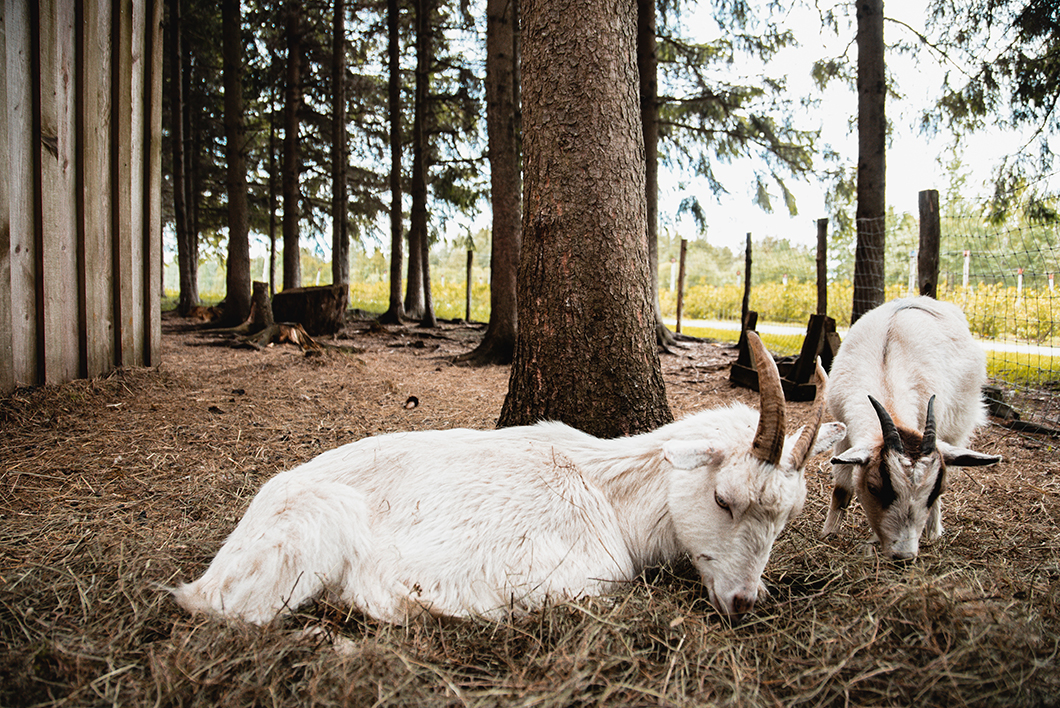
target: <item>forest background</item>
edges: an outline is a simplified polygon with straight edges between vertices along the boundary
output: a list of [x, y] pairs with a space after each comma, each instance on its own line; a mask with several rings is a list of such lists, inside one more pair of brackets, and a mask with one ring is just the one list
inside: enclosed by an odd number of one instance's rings
[[[797, 282], [813, 271], [814, 220], [821, 215], [831, 218], [829, 278], [840, 284], [852, 276], [855, 237], [852, 221], [856, 93], [852, 87], [850, 19], [843, 7], [779, 9], [762, 3], [659, 4], [660, 103], [698, 112], [701, 122], [722, 96], [733, 103], [718, 121], [720, 138], [680, 126], [686, 114], [670, 113], [671, 129], [663, 131], [659, 196], [659, 272], [664, 302], [682, 237], [690, 240], [687, 284], [718, 287], [742, 283], [743, 234], [753, 233], [757, 255], [755, 284]], [[890, 144], [888, 169], [890, 185], [887, 221], [886, 283], [903, 284], [917, 240], [917, 220], [909, 208], [919, 189], [943, 187], [942, 207], [947, 217], [1027, 223], [1026, 209], [997, 212], [997, 190], [1009, 190], [1008, 199], [1051, 193], [1053, 176], [1047, 171], [1002, 184], [1006, 171], [1041, 135], [1040, 126], [972, 131], [939, 131], [938, 98], [952, 71], [968, 74], [990, 55], [946, 53], [928, 38], [934, 6], [898, 1], [888, 3]], [[475, 3], [434, 9], [436, 54], [429, 98], [433, 118], [429, 186], [430, 271], [444, 316], [459, 316], [445, 302], [463, 303], [463, 291], [451, 298], [446, 291], [465, 280], [466, 251], [474, 250], [473, 288], [488, 284], [490, 259], [488, 164], [482, 114], [484, 11]], [[389, 279], [390, 244], [387, 238], [386, 169], [385, 39], [380, 5], [355, 2], [348, 12], [348, 63], [350, 279], [353, 303], [374, 304], [378, 284]], [[224, 298], [227, 236], [220, 50], [217, 6], [183, 0], [187, 101], [195, 117], [185, 138], [196, 199], [193, 230], [198, 234], [199, 293], [209, 302]], [[275, 9], [246, 2], [244, 48], [250, 208], [251, 277], [273, 281], [268, 256], [277, 225], [275, 173], [279, 155], [283, 45], [282, 15]], [[301, 171], [301, 284], [331, 283], [332, 228], [328, 30], [330, 3], [307, 3], [284, 11], [301, 13], [306, 55], [299, 141], [303, 148]], [[167, 212], [165, 290], [172, 297], [179, 290], [172, 208]], [[737, 126], [762, 122], [777, 142], [758, 150], [754, 134], [732, 139]], [[410, 105], [415, 58], [410, 37], [401, 56], [405, 105]], [[1028, 269], [1028, 285], [1043, 285], [1054, 264]], [[777, 163], [777, 145], [785, 142], [798, 148], [799, 159]], [[488, 319], [488, 297], [474, 297], [474, 319]], [[1055, 229], [1044, 227], [1032, 238], [1054, 243]], [[960, 272], [959, 263], [943, 263], [943, 272]], [[987, 3], [1001, 19], [1005, 7]], [[172, 206], [172, 170], [166, 182]]]

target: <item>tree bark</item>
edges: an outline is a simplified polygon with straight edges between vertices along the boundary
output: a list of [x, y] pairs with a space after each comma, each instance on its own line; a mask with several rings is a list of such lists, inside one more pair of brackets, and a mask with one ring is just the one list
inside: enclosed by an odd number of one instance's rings
[[654, 309], [656, 337], [659, 345], [666, 349], [677, 340], [664, 323], [659, 296], [658, 257], [658, 145], [659, 139], [656, 22], [656, 0], [637, 0], [637, 53], [640, 94], [640, 106], [645, 158], [645, 181], [647, 216], [647, 238], [650, 272], [650, 284], [649, 299]]
[[388, 74], [389, 143], [391, 159], [389, 181], [391, 200], [390, 212], [391, 250], [389, 308], [379, 319], [384, 323], [397, 324], [401, 322], [404, 308], [402, 296], [403, 254], [403, 238], [401, 188], [401, 123], [400, 72], [399, 59], [400, 55], [399, 8], [398, 0], [387, 0]]
[[428, 254], [429, 246], [427, 203], [429, 172], [429, 88], [432, 59], [433, 55], [430, 20], [435, 0], [416, 0], [415, 8], [417, 68], [414, 97], [413, 142], [413, 160], [410, 192], [412, 200], [410, 219], [409, 246], [409, 268], [405, 307], [405, 315], [412, 319], [419, 319], [422, 326], [431, 327], [436, 325], [431, 298]]
[[185, 100], [185, 82], [182, 17], [182, 0], [170, 0], [170, 39], [171, 89], [172, 93], [171, 116], [172, 177], [179, 285], [178, 313], [185, 317], [199, 302], [197, 283], [197, 239], [192, 238], [187, 199], [188, 182], [185, 167], [186, 138], [185, 129], [185, 116], [188, 112]]
[[248, 221], [248, 201], [245, 159], [245, 145], [242, 82], [241, 14], [239, 0], [222, 0], [222, 35], [224, 98], [224, 119], [226, 142], [226, 178], [228, 194], [228, 258], [226, 276], [226, 294], [223, 320], [226, 326], [234, 326], [246, 320], [251, 310], [251, 284]]
[[522, 233], [521, 194], [522, 186], [519, 149], [518, 42], [518, 0], [487, 0], [487, 19], [486, 100], [488, 143], [491, 174], [492, 230], [491, 273], [491, 308], [489, 324], [482, 341], [476, 349], [458, 358], [459, 362], [475, 365], [510, 364], [514, 356], [518, 322], [517, 299], [517, 274]]
[[270, 106], [269, 117], [268, 172], [268, 184], [269, 238], [270, 247], [268, 256], [269, 260], [268, 292], [270, 297], [275, 294], [276, 279], [277, 227], [276, 211], [277, 201], [276, 128], [277, 118], [274, 101]]
[[332, 77], [333, 94], [332, 99], [332, 217], [333, 234], [332, 255], [332, 284], [345, 286], [347, 295], [344, 302], [348, 300], [349, 272], [349, 241], [347, 195], [347, 162], [346, 97], [345, 82], [346, 62], [345, 22], [346, 5], [344, 0], [335, 0], [333, 11]]
[[287, 54], [284, 118], [283, 159], [282, 174], [283, 212], [283, 288], [299, 287], [301, 283], [300, 249], [299, 242], [300, 200], [300, 154], [298, 140], [300, 120], [299, 114], [302, 101], [301, 66], [303, 50], [302, 43], [302, 31], [300, 25], [301, 3], [297, 0], [288, 0], [286, 7], [286, 30]]
[[294, 322], [302, 325], [308, 334], [315, 336], [320, 335], [333, 334], [341, 330], [345, 322], [346, 299], [343, 285], [327, 285], [286, 289], [272, 298], [272, 308], [275, 319], [279, 322]]
[[886, 89], [883, 26], [883, 0], [857, 0], [858, 90], [858, 124], [859, 146], [856, 221], [857, 234], [852, 311], [852, 322], [884, 301], [885, 273], [884, 264], [885, 242], [885, 182], [886, 120], [885, 111]]
[[650, 430], [672, 419], [662, 378], [649, 287], [643, 143], [639, 106], [636, 55], [636, 7], [633, 0], [534, 0], [525, 4], [522, 21], [525, 176], [524, 230], [519, 272], [519, 335], [507, 394], [498, 425], [521, 425], [544, 419], [560, 420], [598, 436], [611, 437]]
[[249, 327], [251, 332], [256, 332], [274, 325], [274, 319], [271, 302], [266, 283], [255, 281], [252, 285], [252, 303], [251, 312], [248, 318]]
[[191, 87], [192, 81], [192, 66], [191, 49], [188, 41], [182, 41], [182, 72], [183, 112], [181, 119], [183, 124], [185, 169], [184, 187], [187, 216], [187, 226], [186, 271], [182, 274], [187, 280], [186, 286], [189, 292], [194, 294], [195, 301], [199, 302], [198, 287], [199, 239], [200, 228], [198, 204], [200, 192], [200, 170], [199, 143], [196, 135], [191, 128], [191, 118], [193, 111]]

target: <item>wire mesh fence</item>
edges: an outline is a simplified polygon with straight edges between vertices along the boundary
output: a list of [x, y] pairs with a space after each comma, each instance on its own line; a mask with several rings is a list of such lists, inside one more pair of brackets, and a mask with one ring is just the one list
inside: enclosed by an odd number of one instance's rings
[[[1060, 307], [1055, 288], [1055, 275], [1060, 266], [1060, 228], [1055, 224], [1017, 223], [999, 226], [989, 224], [974, 207], [962, 215], [941, 217], [937, 298], [961, 305], [972, 331], [986, 349], [995, 413], [1007, 416], [1013, 427], [1048, 432], [1060, 430]], [[757, 329], [771, 350], [783, 356], [799, 353], [810, 315], [817, 312], [817, 249], [768, 238], [753, 241], [749, 308], [758, 313]], [[744, 255], [695, 241], [689, 245], [682, 327], [689, 333], [731, 341], [738, 339], [744, 283]], [[918, 294], [917, 265], [919, 230], [916, 218], [862, 226], [885, 229], [885, 251], [867, 254], [880, 260], [885, 282], [884, 301]], [[827, 261], [827, 314], [836, 320], [841, 336], [849, 325], [853, 299], [854, 238], [838, 236], [829, 239]], [[660, 277], [663, 312], [673, 318], [677, 290], [672, 282], [677, 267], [665, 261], [669, 255], [664, 246]]]
[[973, 334], [981, 339], [988, 353], [988, 371], [1012, 409], [1000, 407], [997, 412], [1021, 417], [1015, 426], [1033, 430], [1038, 426], [1053, 431], [1060, 429], [1060, 340], [1057, 319], [1060, 307], [1055, 288], [1055, 276], [1060, 258], [1060, 229], [1055, 225], [1019, 225], [1008, 227], [994, 227], [972, 217], [951, 217], [942, 221], [943, 239], [940, 251], [940, 297], [962, 305]]

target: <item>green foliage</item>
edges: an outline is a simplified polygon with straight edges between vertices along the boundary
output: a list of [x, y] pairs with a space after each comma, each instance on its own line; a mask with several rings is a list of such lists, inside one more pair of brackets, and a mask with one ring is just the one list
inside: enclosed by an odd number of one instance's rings
[[[485, 144], [481, 119], [483, 68], [467, 44], [481, 41], [465, 7], [442, 3], [433, 19], [435, 58], [430, 95], [433, 174], [431, 212], [440, 223], [459, 214], [475, 214], [488, 187], [488, 171], [483, 168]], [[379, 228], [380, 216], [390, 208], [386, 182], [389, 169], [385, 4], [354, 0], [347, 4], [347, 44], [348, 213], [351, 238], [356, 242]], [[188, 198], [197, 208], [196, 221], [203, 259], [223, 259], [227, 251], [227, 202], [224, 166], [219, 5], [199, 0], [184, 0], [184, 38], [193, 65], [187, 102], [194, 117], [188, 139], [188, 168], [197, 170], [198, 191]], [[280, 147], [282, 139], [282, 92], [287, 56], [284, 34], [286, 3], [244, 2], [244, 96], [247, 132], [246, 158], [250, 188], [250, 225], [252, 236], [268, 234], [270, 169], [279, 192]], [[305, 49], [302, 75], [304, 98], [300, 111], [299, 145], [301, 153], [301, 233], [304, 247], [329, 253], [331, 246], [331, 2], [301, 4], [298, 8]], [[407, 143], [411, 135], [412, 71], [410, 12], [402, 10], [403, 135]], [[169, 141], [172, 122], [168, 91], [164, 93], [164, 222], [173, 223]], [[308, 284], [315, 282], [315, 271], [309, 274]]]
[[[1057, 56], [1060, 51], [1060, 6], [1053, 0], [933, 0], [929, 7], [929, 37], [923, 41], [946, 62], [947, 70], [937, 105], [924, 113], [922, 123], [929, 131], [946, 127], [957, 136], [984, 129], [1004, 129], [1025, 130], [1029, 136], [1027, 144], [995, 166], [995, 193], [992, 208], [994, 218], [1003, 221], [1014, 208], [1028, 201], [1017, 198], [1024, 189], [1035, 191], [1038, 178], [1053, 171], [1054, 155], [1049, 139], [1060, 131], [1060, 115], [1055, 98], [1060, 94], [1060, 74]], [[1057, 219], [1057, 209], [1047, 206], [1032, 212], [1039, 218]]]
[[[704, 42], [692, 42], [682, 37], [673, 5], [664, 2], [658, 32], [659, 92], [658, 114], [661, 160], [706, 179], [715, 195], [727, 192], [717, 167], [747, 156], [756, 159], [754, 203], [767, 212], [774, 209], [774, 186], [790, 214], [798, 213], [794, 199], [785, 182], [785, 176], [803, 177], [812, 171], [817, 133], [800, 125], [791, 118], [799, 114], [787, 94], [786, 77], [770, 76], [766, 65], [781, 49], [795, 44], [793, 33], [780, 27], [782, 17], [765, 8], [739, 1], [715, 3], [712, 13], [720, 31], [718, 38]], [[685, 197], [680, 210], [691, 212], [695, 218], [703, 212], [696, 195]], [[758, 71], [746, 68], [741, 83], [733, 83], [731, 67], [736, 63], [758, 67]]]
[[[1060, 337], [1057, 320], [1060, 315], [1060, 299], [1052, 290], [1024, 288], [1020, 294], [1016, 287], [981, 283], [971, 287], [950, 287], [944, 283], [939, 288], [939, 299], [956, 303], [964, 310], [972, 333], [985, 339], [1011, 339], [1049, 344]], [[816, 310], [816, 284], [807, 282], [790, 282], [786, 284], [771, 282], [755, 286], [751, 291], [750, 308], [758, 313], [760, 322], [804, 325]], [[743, 289], [742, 284], [718, 285], [697, 285], [687, 288], [683, 303], [683, 318], [691, 320], [739, 320]], [[840, 327], [850, 326], [852, 286], [849, 280], [828, 285], [829, 313]], [[674, 317], [676, 313], [676, 296], [667, 289], [662, 289], [660, 296], [664, 316]], [[886, 301], [907, 296], [907, 287], [898, 283], [886, 287]]]
[[986, 339], [1014, 339], [1045, 344], [1055, 343], [1060, 333], [1057, 329], [1057, 318], [1060, 314], [1060, 301], [1054, 291], [1047, 288], [1024, 288], [1021, 292], [1017, 287], [994, 284], [980, 283], [973, 287], [951, 287], [944, 285], [940, 287], [939, 298], [961, 305], [973, 333]]
[[[432, 294], [436, 315], [439, 319], [450, 319], [461, 320], [465, 318], [466, 308], [466, 285], [465, 281], [437, 280], [432, 282]], [[350, 307], [377, 314], [385, 313], [389, 304], [389, 284], [384, 282], [350, 283]], [[489, 318], [490, 304], [489, 284], [475, 280], [472, 284], [471, 307], [471, 321], [480, 322], [487, 322]]]
[[350, 304], [351, 308], [362, 310], [372, 313], [379, 314], [386, 312], [389, 305], [389, 283], [376, 281], [370, 282], [355, 282], [350, 283]]

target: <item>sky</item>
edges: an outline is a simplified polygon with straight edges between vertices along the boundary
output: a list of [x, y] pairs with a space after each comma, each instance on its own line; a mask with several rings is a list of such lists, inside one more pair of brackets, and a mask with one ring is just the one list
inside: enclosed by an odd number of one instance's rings
[[[911, 58], [888, 52], [888, 68], [906, 97], [902, 101], [888, 100], [887, 115], [893, 129], [887, 155], [887, 203], [900, 212], [918, 213], [918, 191], [936, 188], [943, 196], [949, 183], [942, 162], [952, 158], [952, 138], [947, 134], [921, 135], [918, 127], [921, 110], [932, 104], [942, 82], [943, 71], [925, 55], [918, 65]], [[746, 233], [751, 232], [754, 238], [773, 236], [809, 246], [816, 243], [816, 219], [828, 216], [825, 206], [825, 191], [820, 184], [785, 180], [796, 197], [799, 214], [792, 218], [778, 196], [775, 213], [767, 214], [754, 204], [753, 164], [746, 160], [725, 171], [724, 183], [730, 194], [716, 201], [705, 184], [692, 184], [707, 212], [709, 243], [742, 249]], [[783, 52], [766, 69], [771, 75], [786, 74], [792, 90], [813, 94], [810, 72], [814, 60], [828, 56], [840, 56], [849, 45], [848, 56], [853, 62], [857, 55], [852, 29], [841, 37], [821, 29], [816, 9], [810, 8], [792, 9], [787, 18], [801, 46]], [[825, 94], [819, 111], [809, 122], [822, 130], [822, 140], [856, 163], [857, 136], [850, 126], [858, 108], [855, 91], [836, 85]], [[969, 137], [962, 155], [963, 167], [970, 172], [969, 188], [979, 192], [968, 196], [986, 196], [991, 167], [1007, 152], [1020, 148], [1019, 136], [993, 133]], [[666, 215], [674, 214], [682, 198], [688, 194], [677, 187], [688, 176], [665, 174], [666, 166], [660, 166], [660, 201], [661, 229], [669, 227], [685, 238], [695, 237], [695, 226], [688, 216], [670, 224]], [[926, 3], [921, 0], [885, 0], [885, 15], [924, 31]], [[708, 17], [690, 19], [686, 25], [690, 34], [717, 32], [714, 21]], [[895, 22], [885, 22], [884, 35], [887, 44], [914, 36]], [[709, 11], [709, 3], [703, 2], [701, 15]]]
[[[766, 237], [782, 238], [808, 247], [816, 244], [816, 220], [827, 216], [824, 187], [815, 181], [784, 180], [797, 199], [798, 215], [791, 217], [774, 187], [775, 212], [767, 215], [754, 202], [754, 161], [747, 159], [715, 169], [729, 193], [716, 199], [705, 181], [671, 171], [666, 165], [660, 165], [660, 231], [691, 239], [701, 237], [690, 216], [676, 217], [680, 201], [694, 193], [706, 210], [708, 228], [705, 239], [712, 244], [742, 250], [747, 232], [756, 240]], [[924, 52], [922, 62], [888, 51], [888, 72], [894, 76], [905, 98], [888, 100], [887, 115], [893, 129], [887, 155], [887, 203], [898, 211], [916, 215], [919, 190], [936, 189], [944, 196], [949, 183], [942, 163], [952, 158], [952, 138], [946, 134], [923, 136], [918, 129], [922, 109], [932, 104], [941, 84], [942, 70]], [[825, 57], [838, 57], [845, 52], [851, 61], [857, 60], [853, 27], [838, 36], [823, 29], [815, 7], [792, 7], [785, 19], [801, 46], [783, 51], [765, 70], [771, 76], [786, 75], [790, 88], [800, 95], [816, 94], [810, 75], [813, 61]], [[823, 142], [841, 152], [853, 166], [857, 157], [857, 137], [852, 118], [856, 116], [857, 98], [853, 90], [833, 81], [814, 116], [798, 116], [801, 127], [820, 127]], [[986, 197], [991, 169], [1004, 155], [1020, 147], [1019, 136], [995, 132], [966, 138], [962, 154], [963, 168], [970, 172], [968, 197]], [[923, 32], [925, 23], [925, 0], [885, 0], [885, 14]], [[687, 16], [682, 33], [692, 39], [709, 40], [720, 32], [710, 14], [710, 0], [699, 0], [699, 9]], [[451, 241], [490, 226], [489, 203], [482, 203], [482, 212], [469, 224], [450, 222], [445, 226], [446, 240]], [[913, 39], [910, 31], [893, 22], [885, 22], [884, 31], [886, 43]], [[254, 238], [254, 256], [262, 255], [263, 241]], [[370, 250], [377, 245], [388, 251], [388, 243], [364, 243]], [[817, 0], [817, 5], [826, 6], [830, 0]], [[384, 239], [387, 229], [382, 227], [378, 236]], [[320, 240], [330, 243], [330, 232]]]

